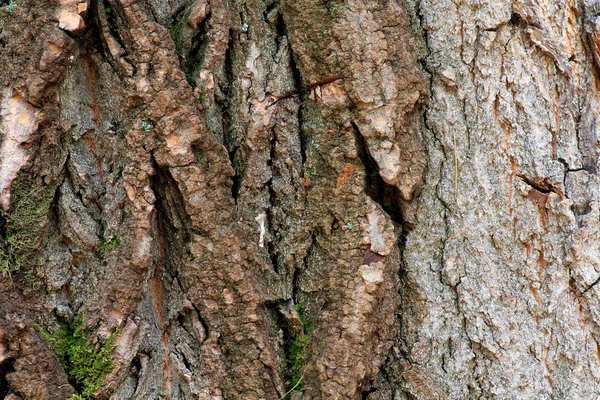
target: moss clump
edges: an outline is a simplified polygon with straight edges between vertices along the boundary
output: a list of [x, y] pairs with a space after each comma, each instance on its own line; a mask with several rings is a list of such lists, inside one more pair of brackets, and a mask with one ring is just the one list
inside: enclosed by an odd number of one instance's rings
[[11, 200], [12, 206], [10, 212], [4, 215], [5, 223], [5, 250], [0, 252], [0, 273], [9, 275], [25, 266], [35, 265], [36, 255], [39, 251], [47, 221], [47, 214], [54, 195], [54, 189], [49, 187], [43, 188], [34, 187], [28, 190], [22, 183], [14, 182], [12, 189]]
[[117, 333], [112, 333], [103, 344], [89, 345], [90, 334], [82, 329], [82, 321], [79, 317], [74, 324], [63, 324], [59, 330], [52, 334], [45, 328], [37, 326], [37, 330], [57, 356], [62, 366], [79, 393], [71, 396], [70, 400], [83, 399], [91, 399], [96, 391], [100, 389], [105, 376], [115, 368], [111, 358], [115, 348], [115, 340]]
[[100, 252], [104, 254], [113, 250], [120, 246], [121, 242], [120, 243], [120, 239], [118, 236], [114, 236], [110, 238], [112, 239], [107, 240], [103, 238], [101, 239], [101, 243], [99, 248]]
[[303, 326], [303, 333], [289, 342], [287, 362], [287, 371], [290, 383], [293, 384], [296, 390], [302, 390], [300, 383], [302, 379], [307, 360], [305, 349], [308, 342], [309, 335], [312, 330], [312, 324], [309, 318], [305, 314], [305, 306], [304, 302], [301, 302], [296, 305], [296, 311]]
[[4, 6], [4, 8], [7, 12], [11, 13], [16, 9], [17, 5], [17, 3], [15, 2], [10, 2], [10, 3]]
[[183, 45], [181, 39], [181, 33], [182, 27], [183, 25], [181, 21], [177, 21], [168, 29], [169, 33], [176, 48], [176, 52], [179, 57], [183, 57]]
[[152, 124], [146, 121], [142, 121], [141, 124], [141, 129], [145, 132], [151, 132], [154, 127]]

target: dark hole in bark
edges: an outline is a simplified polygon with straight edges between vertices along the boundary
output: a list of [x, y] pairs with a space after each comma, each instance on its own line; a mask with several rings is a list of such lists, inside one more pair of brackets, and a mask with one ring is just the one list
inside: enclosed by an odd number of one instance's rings
[[372, 387], [371, 388], [367, 390], [362, 392], [362, 398], [363, 400], [367, 400], [368, 396], [373, 393], [377, 392], [377, 389]]
[[134, 374], [132, 375], [138, 376], [142, 369], [141, 359], [141, 355], [136, 355], [132, 360], [130, 364], [130, 371]]
[[590, 202], [584, 202], [586, 203], [578, 204], [574, 204], [570, 207], [576, 216], [583, 216], [589, 214], [592, 210], [590, 206]]
[[9, 359], [3, 363], [0, 367], [0, 398], [3, 399], [7, 397], [11, 393], [11, 389], [9, 384], [6, 378], [6, 375], [14, 371], [14, 367], [12, 362], [13, 361]]
[[523, 19], [522, 18], [519, 14], [515, 13], [514, 12], [511, 16], [510, 23], [514, 26], [518, 26], [522, 24], [523, 23]]

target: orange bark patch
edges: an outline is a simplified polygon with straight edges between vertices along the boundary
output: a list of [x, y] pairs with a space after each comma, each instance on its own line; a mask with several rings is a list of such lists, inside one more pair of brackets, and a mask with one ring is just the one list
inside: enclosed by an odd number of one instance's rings
[[547, 212], [546, 205], [548, 198], [548, 193], [543, 193], [537, 190], [532, 188], [529, 192], [527, 198], [536, 204], [538, 208], [542, 224], [544, 231], [547, 231], [547, 218], [548, 214]]
[[167, 333], [164, 328], [163, 305], [162, 284], [158, 276], [154, 276], [152, 279], [152, 283], [154, 296], [154, 301], [158, 319], [159, 326], [162, 331], [161, 339], [163, 347], [162, 351], [164, 360], [163, 369], [165, 376], [165, 390], [168, 396], [170, 393], [170, 363], [168, 351], [169, 345]]
[[544, 252], [542, 248], [541, 247], [541, 242], [540, 245], [540, 249], [539, 264], [538, 277], [540, 281], [541, 282], [544, 270], [545, 270], [546, 266], [546, 261], [544, 256]]
[[88, 142], [90, 151], [95, 158], [96, 160], [96, 165], [98, 169], [99, 173], [99, 177], [102, 184], [104, 184], [104, 178], [103, 169], [102, 158], [98, 157], [96, 153], [95, 140], [91, 137], [87, 138]]
[[600, 346], [597, 340], [592, 336], [593, 339], [595, 344], [595, 352], [598, 362], [599, 366], [600, 364]]
[[343, 186], [346, 181], [347, 177], [356, 171], [356, 167], [354, 165], [350, 164], [346, 164], [342, 173], [338, 176], [337, 181], [336, 188], [339, 189]]
[[308, 177], [302, 177], [300, 178], [299, 179], [303, 186], [308, 187], [310, 184], [310, 178]]

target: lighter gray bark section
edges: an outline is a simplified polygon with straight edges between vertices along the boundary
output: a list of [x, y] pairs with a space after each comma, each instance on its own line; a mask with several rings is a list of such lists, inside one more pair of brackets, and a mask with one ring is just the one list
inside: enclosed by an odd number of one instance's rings
[[403, 305], [413, 318], [406, 318], [402, 328], [411, 364], [420, 366], [433, 384], [425, 393], [407, 379], [404, 390], [419, 398], [427, 398], [436, 390], [443, 390], [449, 399], [482, 398], [521, 399], [594, 399], [600, 396], [598, 333], [599, 286], [593, 286], [600, 276], [600, 249], [596, 134], [597, 130], [598, 102], [592, 48], [585, 35], [584, 22], [594, 10], [574, 1], [467, 1], [423, 0], [419, 9], [430, 53], [425, 64], [432, 75], [432, 99], [426, 116], [429, 171], [414, 219], [416, 227], [408, 237], [405, 254], [407, 278], [418, 295], [417, 304]]

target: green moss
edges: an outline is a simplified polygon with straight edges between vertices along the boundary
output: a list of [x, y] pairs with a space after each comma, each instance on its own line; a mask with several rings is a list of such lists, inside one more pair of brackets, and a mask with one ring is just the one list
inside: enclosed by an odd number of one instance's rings
[[12, 206], [10, 212], [5, 214], [6, 226], [5, 251], [0, 253], [0, 272], [5, 276], [19, 270], [25, 266], [33, 266], [36, 261], [35, 255], [39, 253], [39, 248], [42, 243], [43, 234], [47, 221], [47, 214], [54, 195], [54, 189], [49, 187], [43, 188], [34, 187], [28, 190], [21, 182], [15, 182], [12, 187], [11, 200]]
[[141, 124], [141, 129], [145, 132], [149, 132], [154, 128], [152, 124], [146, 121], [142, 121]]
[[104, 253], [109, 252], [115, 249], [120, 246], [121, 242], [120, 243], [120, 239], [118, 236], [114, 236], [110, 238], [112, 239], [107, 240], [103, 238], [102, 237], [100, 247], [99, 249], [101, 253]]
[[13, 2], [10, 3], [4, 6], [4, 8], [7, 12], [11, 13], [16, 9], [17, 5], [17, 3]]
[[287, 372], [289, 380], [295, 390], [303, 390], [300, 384], [302, 380], [305, 367], [306, 367], [307, 357], [305, 350], [312, 328], [312, 324], [309, 318], [305, 314], [305, 306], [304, 302], [301, 302], [296, 305], [296, 311], [303, 326], [303, 331], [301, 335], [292, 339], [288, 344], [287, 355]]
[[111, 358], [115, 348], [114, 343], [117, 333], [113, 333], [103, 344], [90, 345], [90, 333], [83, 330], [81, 318], [78, 318], [74, 324], [63, 324], [61, 329], [52, 334], [45, 328], [36, 325], [37, 330], [57, 356], [62, 366], [69, 377], [73, 382], [80, 393], [72, 395], [70, 400], [83, 399], [91, 399], [96, 391], [100, 389], [104, 378], [115, 368]]
[[182, 23], [180, 20], [179, 22], [175, 22], [169, 29], [169, 33], [171, 37], [176, 48], [177, 55], [181, 57], [183, 54], [183, 44], [182, 44], [180, 36], [182, 27]]
[[178, 55], [182, 69], [190, 86], [195, 87], [197, 77], [202, 65], [203, 57], [203, 49], [207, 44], [207, 37], [203, 36], [204, 37], [197, 42], [192, 40], [190, 28], [185, 26], [185, 20], [178, 21], [175, 21], [169, 29], [169, 33], [172, 39], [176, 49], [176, 54]]
[[[187, 62], [185, 63], [183, 67], [187, 82], [194, 88], [196, 84], [195, 80], [199, 73], [201, 66], [201, 62], [196, 58], [192, 58]], [[202, 95], [201, 93], [199, 101], [204, 101], [206, 97], [203, 93]]]

